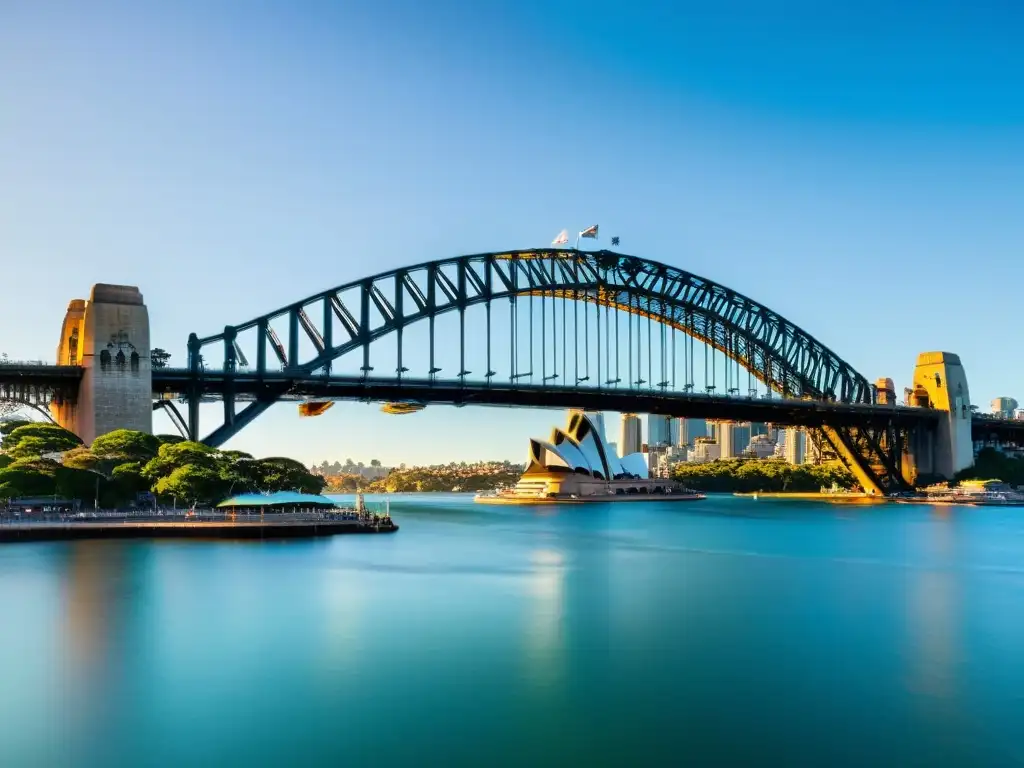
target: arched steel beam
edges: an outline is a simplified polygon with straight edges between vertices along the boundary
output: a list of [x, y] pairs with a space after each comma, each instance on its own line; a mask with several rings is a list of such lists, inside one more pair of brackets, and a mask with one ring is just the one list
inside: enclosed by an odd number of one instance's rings
[[[608, 251], [585, 252], [555, 249], [470, 255], [426, 263], [377, 275], [334, 288], [208, 337], [189, 337], [189, 368], [201, 377], [204, 349], [220, 347], [225, 372], [247, 363], [236, 342], [239, 334], [255, 329], [257, 336], [256, 370], [269, 370], [267, 359], [275, 355], [285, 372], [301, 379], [320, 371], [329, 372], [332, 361], [361, 348], [364, 355], [364, 370], [369, 370], [369, 344], [378, 338], [402, 331], [411, 324], [454, 311], [464, 312], [470, 306], [524, 296], [561, 296], [637, 312], [682, 331], [725, 353], [774, 389], [791, 396], [868, 403], [872, 400], [870, 383], [822, 343], [770, 309], [722, 285], [657, 262]], [[250, 404], [225, 425], [232, 432], [268, 408], [273, 398]], [[299, 359], [300, 339], [304, 336], [317, 352], [307, 359]], [[287, 343], [281, 341], [270, 324], [275, 321], [287, 322]], [[334, 325], [336, 320], [347, 338], [334, 342]], [[727, 337], [744, 342], [736, 348], [727, 342]], [[227, 439], [222, 429], [210, 437]]]
[[196, 438], [189, 434], [187, 425], [180, 411], [172, 400], [161, 399], [153, 401], [152, 408], [154, 412], [160, 409], [165, 410], [172, 423], [182, 437], [186, 440], [192, 440]]

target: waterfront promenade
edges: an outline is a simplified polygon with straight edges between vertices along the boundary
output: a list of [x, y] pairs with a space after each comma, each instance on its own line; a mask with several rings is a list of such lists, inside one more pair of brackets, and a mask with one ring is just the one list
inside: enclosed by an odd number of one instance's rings
[[161, 512], [129, 512], [14, 515], [0, 511], [0, 543], [92, 539], [157, 538], [254, 539], [309, 538], [358, 533], [393, 533], [399, 529], [389, 516], [348, 510], [336, 512], [317, 511], [261, 514], [257, 513], [227, 513], [214, 510], [192, 512], [183, 511]]

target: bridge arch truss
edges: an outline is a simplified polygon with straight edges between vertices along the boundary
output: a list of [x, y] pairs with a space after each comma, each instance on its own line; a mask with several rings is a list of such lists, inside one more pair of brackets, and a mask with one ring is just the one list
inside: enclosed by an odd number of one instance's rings
[[[374, 275], [317, 294], [207, 337], [189, 336], [187, 383], [182, 394], [189, 403], [188, 432], [197, 438], [204, 379], [217, 376], [223, 382], [224, 422], [204, 439], [219, 446], [276, 401], [295, 396], [305, 382], [336, 378], [339, 361], [356, 359], [362, 379], [389, 379], [399, 386], [415, 377], [405, 339], [416, 325], [427, 325], [427, 341], [415, 345], [414, 355], [424, 359], [427, 382], [454, 382], [461, 386], [534, 386], [585, 391], [653, 391], [668, 395], [695, 391], [693, 342], [705, 347], [704, 393], [740, 395], [740, 368], [769, 392], [785, 398], [871, 405], [874, 390], [866, 378], [809, 333], [764, 305], [721, 284], [659, 262], [604, 250], [543, 249], [475, 254], [437, 260]], [[458, 372], [445, 374], [435, 361], [439, 346], [459, 350]], [[376, 342], [392, 336], [395, 354], [382, 378], [380, 359], [371, 355]], [[472, 345], [485, 345], [486, 371], [474, 378], [466, 364]], [[231, 388], [243, 378], [265, 383], [243, 400]], [[525, 364], [519, 358], [524, 334], [531, 345], [539, 340], [533, 323], [539, 323], [540, 369], [532, 346]], [[716, 382], [714, 362], [708, 384], [707, 350], [724, 360], [724, 378]], [[626, 315], [629, 338], [625, 354], [618, 334], [611, 354], [612, 314], [617, 334]], [[450, 314], [457, 317], [457, 328], [439, 336], [434, 325]], [[678, 376], [675, 335], [684, 336], [683, 377]], [[491, 351], [497, 334], [511, 351], [503, 362]], [[471, 318], [471, 339], [467, 340], [467, 312], [481, 306], [484, 315]], [[660, 334], [661, 342], [656, 358], [650, 340]], [[671, 348], [664, 340], [666, 332], [674, 334]], [[529, 307], [529, 328], [525, 328], [524, 307]]]

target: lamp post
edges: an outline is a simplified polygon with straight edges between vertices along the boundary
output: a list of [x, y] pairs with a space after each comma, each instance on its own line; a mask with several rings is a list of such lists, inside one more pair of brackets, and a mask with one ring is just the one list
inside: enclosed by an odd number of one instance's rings
[[100, 482], [101, 479], [106, 480], [110, 479], [107, 474], [94, 469], [82, 468], [96, 475], [96, 481], [94, 501], [94, 511], [98, 512], [99, 506]]

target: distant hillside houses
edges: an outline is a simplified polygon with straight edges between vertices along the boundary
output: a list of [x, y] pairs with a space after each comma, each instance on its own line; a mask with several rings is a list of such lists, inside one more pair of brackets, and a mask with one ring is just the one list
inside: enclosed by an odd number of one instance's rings
[[375, 459], [371, 460], [368, 466], [361, 462], [354, 462], [348, 458], [344, 464], [338, 461], [331, 463], [325, 460], [318, 465], [314, 465], [310, 468], [311, 472], [327, 479], [349, 476], [355, 476], [367, 481], [372, 481], [387, 476], [393, 468], [383, 466], [379, 460]]

